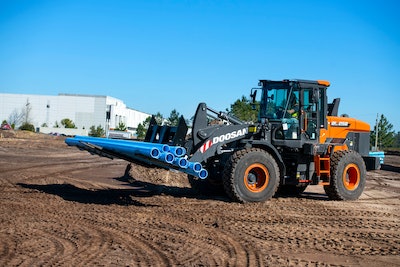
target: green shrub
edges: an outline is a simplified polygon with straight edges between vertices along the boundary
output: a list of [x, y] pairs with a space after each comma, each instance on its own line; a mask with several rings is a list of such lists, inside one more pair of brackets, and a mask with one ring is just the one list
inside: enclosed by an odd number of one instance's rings
[[25, 123], [18, 129], [22, 130], [31, 131], [31, 132], [35, 132], [35, 128], [33, 124], [27, 123]]
[[89, 136], [98, 137], [103, 137], [105, 134], [105, 132], [101, 125], [100, 125], [96, 127], [94, 125], [90, 127], [90, 129]]

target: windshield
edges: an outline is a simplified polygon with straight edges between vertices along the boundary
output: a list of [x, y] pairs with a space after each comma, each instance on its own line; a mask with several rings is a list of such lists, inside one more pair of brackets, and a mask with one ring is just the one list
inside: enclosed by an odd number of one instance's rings
[[284, 118], [288, 118], [297, 113], [299, 104], [299, 91], [295, 88], [288, 86], [277, 88], [264, 88], [262, 97], [260, 105], [260, 118], [266, 118], [270, 120], [280, 120]]

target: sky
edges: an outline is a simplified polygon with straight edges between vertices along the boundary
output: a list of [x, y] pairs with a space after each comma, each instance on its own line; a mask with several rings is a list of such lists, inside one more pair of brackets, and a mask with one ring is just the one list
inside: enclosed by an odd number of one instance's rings
[[400, 131], [399, 105], [400, 91], [398, 80], [400, 76], [400, 17], [398, 13], [400, 6], [397, 0], [365, 1], [348, 0], [304, 1], [289, 0], [275, 1], [264, 0], [220, 1], [114, 0], [0, 0], [0, 93], [55, 95], [60, 93], [106, 95], [121, 99], [128, 107], [151, 114], [159, 112], [166, 118], [174, 108], [187, 119], [193, 116], [199, 103], [204, 102], [214, 109], [223, 111], [244, 95], [249, 98], [250, 89], [257, 86], [259, 79], [281, 80], [290, 79], [328, 80], [331, 84], [328, 90], [329, 101], [341, 97], [339, 112], [367, 122], [374, 126], [378, 114], [383, 114], [393, 126], [395, 131]]

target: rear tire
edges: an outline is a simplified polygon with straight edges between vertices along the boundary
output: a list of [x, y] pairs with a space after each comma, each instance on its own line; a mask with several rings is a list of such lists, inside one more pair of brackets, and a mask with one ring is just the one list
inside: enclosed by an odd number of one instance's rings
[[324, 187], [325, 192], [331, 200], [355, 200], [359, 198], [363, 191], [365, 187], [366, 179], [366, 169], [365, 164], [361, 156], [357, 152], [353, 151], [337, 151], [332, 154], [331, 159], [331, 177], [330, 184]]
[[273, 157], [267, 151], [257, 148], [252, 148], [250, 149], [243, 149], [235, 152], [227, 162], [223, 176], [223, 182], [225, 190], [228, 195], [232, 200], [240, 202], [261, 202], [271, 198], [275, 193], [278, 187], [280, 174], [278, 165]]

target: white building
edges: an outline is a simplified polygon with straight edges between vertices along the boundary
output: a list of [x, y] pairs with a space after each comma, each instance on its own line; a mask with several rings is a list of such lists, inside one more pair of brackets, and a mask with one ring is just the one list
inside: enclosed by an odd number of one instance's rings
[[134, 132], [139, 124], [143, 122], [150, 114], [142, 112], [126, 107], [123, 101], [109, 96], [89, 95], [67, 94], [60, 94], [56, 96], [25, 94], [12, 94], [0, 93], [0, 123], [4, 120], [10, 121], [14, 115], [23, 113], [23, 110], [29, 109], [29, 121], [37, 128], [45, 126], [52, 128], [57, 124], [62, 128], [61, 120], [67, 118], [73, 121], [77, 129], [88, 131], [91, 126], [101, 126], [104, 130], [116, 128], [121, 121], [129, 130]]

